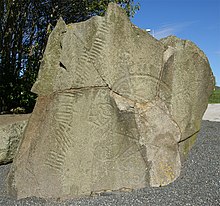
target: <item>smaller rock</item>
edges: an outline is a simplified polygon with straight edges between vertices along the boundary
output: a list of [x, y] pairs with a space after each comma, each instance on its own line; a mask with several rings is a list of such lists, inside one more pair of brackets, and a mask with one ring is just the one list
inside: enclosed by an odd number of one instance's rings
[[23, 114], [21, 115], [0, 115], [0, 164], [5, 164], [11, 162], [12, 162], [18, 147], [20, 141], [27, 123], [30, 116], [30, 114]]

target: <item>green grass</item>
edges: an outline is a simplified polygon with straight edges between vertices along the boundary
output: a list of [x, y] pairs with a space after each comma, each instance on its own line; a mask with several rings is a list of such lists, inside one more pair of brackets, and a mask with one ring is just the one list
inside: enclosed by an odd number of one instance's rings
[[220, 89], [216, 88], [215, 92], [214, 90], [213, 92], [209, 99], [209, 103], [220, 103]]

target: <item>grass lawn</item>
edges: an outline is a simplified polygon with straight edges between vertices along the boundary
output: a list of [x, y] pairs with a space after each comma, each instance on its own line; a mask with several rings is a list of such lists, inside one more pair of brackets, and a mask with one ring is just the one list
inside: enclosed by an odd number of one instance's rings
[[218, 86], [214, 92], [213, 90], [213, 92], [209, 99], [209, 103], [220, 103], [220, 90]]

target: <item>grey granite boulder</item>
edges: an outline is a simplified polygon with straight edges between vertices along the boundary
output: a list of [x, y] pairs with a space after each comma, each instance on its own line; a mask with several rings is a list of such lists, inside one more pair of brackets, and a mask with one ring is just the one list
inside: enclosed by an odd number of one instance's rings
[[28, 114], [24, 114], [20, 115], [0, 115], [0, 164], [5, 164], [11, 162], [16, 154], [19, 143], [22, 137], [30, 115]]
[[94, 17], [87, 21], [79, 23], [66, 25], [61, 18], [49, 38], [37, 80], [32, 89], [38, 96], [34, 111], [29, 121], [23, 138], [10, 172], [8, 180], [9, 192], [19, 198], [34, 196], [49, 198], [63, 198], [87, 196], [105, 191], [130, 190], [150, 186], [163, 186], [173, 181], [180, 175], [181, 165], [199, 130], [202, 116], [207, 107], [208, 99], [213, 87], [214, 79], [208, 61], [203, 53], [193, 43], [172, 37], [158, 41], [146, 32], [133, 26], [123, 10], [114, 4], [110, 4], [104, 17]]

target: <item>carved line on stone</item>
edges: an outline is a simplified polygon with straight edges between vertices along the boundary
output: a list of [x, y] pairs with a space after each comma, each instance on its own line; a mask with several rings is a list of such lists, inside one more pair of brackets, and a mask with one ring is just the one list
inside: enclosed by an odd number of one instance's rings
[[[120, 163], [120, 167], [117, 168], [117, 170], [125, 175], [127, 174], [125, 173], [131, 173], [129, 165], [127, 165], [131, 159], [132, 159], [135, 154], [140, 153], [141, 158], [142, 158], [146, 165], [146, 169], [148, 165], [148, 164], [145, 159], [144, 157], [143, 159], [143, 154], [141, 153], [141, 149], [142, 150], [140, 145], [136, 145], [138, 146], [138, 149], [136, 151], [132, 151], [133, 147], [134, 146], [130, 146], [124, 150], [125, 151], [121, 154], [120, 155], [118, 159], [119, 159], [123, 162]], [[141, 175], [140, 173], [139, 175], [137, 174], [132, 177], [135, 184], [137, 184], [141, 182], [145, 181], [147, 173], [146, 172]]]
[[[105, 103], [106, 104], [101, 103], [97, 104], [92, 103], [90, 109], [90, 111], [88, 113], [88, 118], [90, 121], [90, 123], [94, 124], [94, 125], [99, 127], [108, 125], [112, 118], [111, 112], [112, 110], [113, 112], [114, 108], [111, 104]], [[98, 109], [99, 111], [96, 113], [93, 112], [93, 109], [94, 107]], [[108, 128], [107, 130], [104, 132], [108, 132]], [[110, 126], [113, 128], [113, 125]], [[94, 98], [94, 102], [96, 102], [95, 100]], [[98, 96], [98, 95], [99, 94], [95, 95]]]
[[49, 154], [49, 156], [46, 161], [45, 164], [54, 169], [60, 171], [62, 168], [64, 161], [65, 156], [62, 154], [60, 154], [54, 151], [50, 151]]
[[155, 77], [148, 74], [144, 75], [139, 74], [141, 75], [136, 74], [138, 75], [131, 75], [128, 77], [127, 75], [121, 78], [116, 82], [114, 83], [113, 88], [113, 89], [117, 89], [120, 85], [122, 83], [126, 81], [127, 81], [128, 78], [147, 78], [145, 79], [149, 78], [153, 79], [157, 82], [159, 79]]
[[[128, 150], [133, 146], [130, 146], [126, 148], [123, 149], [123, 143], [126, 140], [121, 140], [122, 142], [118, 142], [117, 140], [113, 140], [117, 142], [111, 142], [105, 143], [109, 140], [105, 140], [103, 144], [102, 142], [98, 143], [95, 147], [96, 153], [94, 156], [98, 161], [103, 162], [115, 161], [121, 157]], [[100, 150], [101, 151], [105, 151], [106, 152], [102, 154], [102, 152], [98, 152], [96, 152]], [[117, 133], [113, 135], [116, 135], [118, 134], [121, 135], [120, 133]], [[104, 156], [101, 155], [105, 154], [104, 155]], [[108, 152], [110, 153], [105, 153]], [[96, 154], [98, 153], [98, 155]], [[100, 149], [101, 147], [101, 150]]]
[[[133, 79], [138, 78], [142, 79], [146, 79], [146, 81], [150, 81], [149, 80], [156, 82], [158, 84], [159, 81], [159, 84], [163, 86], [165, 89], [169, 91], [170, 89], [164, 82], [160, 81], [160, 79], [154, 76], [146, 74], [147, 75], [140, 75], [136, 74], [138, 75], [133, 75], [125, 76], [121, 78], [116, 82], [114, 83], [112, 87], [113, 91], [117, 93], [122, 96], [124, 95], [122, 94], [121, 94], [120, 90], [121, 84], [122, 86], [124, 82], [127, 82], [129, 84], [128, 80], [131, 81]], [[140, 96], [139, 98], [146, 101], [143, 97]], [[126, 95], [130, 96], [129, 92], [125, 93]], [[155, 97], [157, 94], [156, 92]]]
[[100, 53], [102, 48], [101, 48], [100, 44], [94, 44], [93, 49], [92, 53], [93, 51], [98, 53], [99, 55]]
[[89, 58], [92, 62], [93, 63], [96, 58], [100, 56], [103, 50], [104, 44], [105, 46], [106, 40], [105, 36], [108, 32], [109, 34], [109, 26], [106, 20], [104, 20], [99, 28], [98, 28], [95, 39], [92, 45], [91, 49], [89, 53]]
[[[132, 153], [129, 151], [132, 150], [133, 146], [132, 145], [127, 147], [122, 151], [121, 152], [118, 157], [119, 160], [119, 158], [122, 159], [123, 158], [123, 160], [126, 160], [127, 158], [128, 157], [129, 157], [135, 154], [138, 150], [136, 151], [132, 151]], [[125, 158], [122, 157], [124, 156], [125, 157], [127, 157]]]
[[[77, 81], [83, 84], [84, 84], [89, 80], [91, 71], [90, 66], [89, 64], [92, 63], [92, 65], [95, 61], [95, 59], [101, 55], [105, 42], [106, 44], [105, 34], [109, 32], [109, 26], [106, 21], [103, 21], [100, 27], [98, 28], [95, 39], [89, 52], [88, 49], [84, 48], [83, 49], [83, 53], [78, 64], [75, 72], [76, 72]], [[97, 69], [97, 71], [101, 78], [101, 76]], [[83, 74], [82, 72], [83, 70]]]
[[[71, 112], [72, 112], [69, 107], [64, 107], [65, 108], [61, 108], [60, 111], [57, 112], [55, 118], [57, 121], [67, 123], [71, 120], [72, 116]], [[64, 109], [66, 108], [66, 110]]]
[[100, 26], [99, 31], [103, 33], [108, 33], [109, 29], [109, 25], [107, 23], [106, 19], [102, 22], [104, 23]]
[[96, 37], [94, 41], [95, 44], [98, 45], [102, 46], [105, 42], [105, 39], [98, 37]]
[[[103, 50], [104, 47], [106, 43], [106, 34], [110, 33], [109, 32], [110, 25], [107, 19], [104, 19], [100, 27], [98, 28], [95, 39], [92, 45], [90, 52], [90, 57], [89, 59], [93, 65], [95, 63], [95, 59], [101, 57]], [[103, 81], [104, 83], [105, 81], [105, 80], [98, 69], [98, 68], [95, 67], [95, 69]]]
[[97, 37], [96, 38], [94, 42], [94, 44], [98, 47], [102, 47], [105, 42], [104, 39], [101, 39]]
[[55, 141], [55, 145], [56, 151], [52, 150], [49, 151], [49, 154], [47, 159], [46, 160], [45, 164], [51, 168], [52, 168], [57, 171], [61, 171], [63, 167], [62, 167], [64, 163], [67, 151], [71, 148], [72, 144], [72, 140], [70, 135], [69, 132], [71, 128], [70, 124], [73, 117], [73, 102], [75, 98], [76, 94], [67, 93], [62, 94], [58, 95], [58, 110], [55, 114], [56, 127], [54, 129], [54, 133], [53, 131]]
[[68, 126], [70, 122], [70, 121], [72, 118], [72, 111], [71, 109], [72, 103], [68, 103], [65, 105], [66, 104], [61, 104], [61, 105], [59, 109], [56, 113], [55, 116], [55, 120], [59, 122], [62, 125], [60, 126], [64, 125], [64, 127], [67, 126], [65, 127], [70, 127]]
[[132, 76], [129, 70], [130, 68], [130, 64], [129, 66], [128, 61], [129, 63], [131, 58], [132, 60], [131, 54], [129, 52], [125, 52], [123, 55], [124, 58], [127, 63], [126, 63], [126, 65], [123, 70], [124, 70], [125, 74], [124, 77], [125, 79], [126, 77], [128, 86], [129, 94], [134, 95], [134, 90], [132, 84]]
[[71, 142], [68, 138], [68, 133], [67, 133], [64, 131], [60, 129], [56, 129], [58, 130], [55, 130], [56, 140], [60, 145], [60, 148], [65, 154], [66, 152], [69, 148], [71, 146]]
[[77, 66], [76, 69], [75, 73], [77, 80], [83, 84], [89, 80], [90, 76], [89, 73], [90, 75], [90, 70], [89, 66], [86, 65], [86, 62], [87, 64], [89, 57], [88, 52], [84, 47], [83, 49], [83, 53]]
[[56, 119], [56, 120], [60, 121], [64, 121], [65, 122], [67, 120], [71, 120], [72, 116], [68, 111], [62, 110], [64, 111], [61, 111], [57, 112]]
[[[127, 134], [129, 133], [126, 133], [126, 136], [129, 140], [135, 142], [133, 143], [138, 143], [138, 139], [131, 133]], [[122, 133], [121, 135], [123, 135]], [[119, 134], [120, 134], [120, 133], [119, 132]]]
[[[36, 176], [33, 171], [33, 166], [30, 162], [30, 159], [28, 159], [27, 164], [25, 168], [31, 175], [32, 178], [38, 187], [40, 185], [38, 180]], [[41, 194], [40, 191], [39, 193]]]

